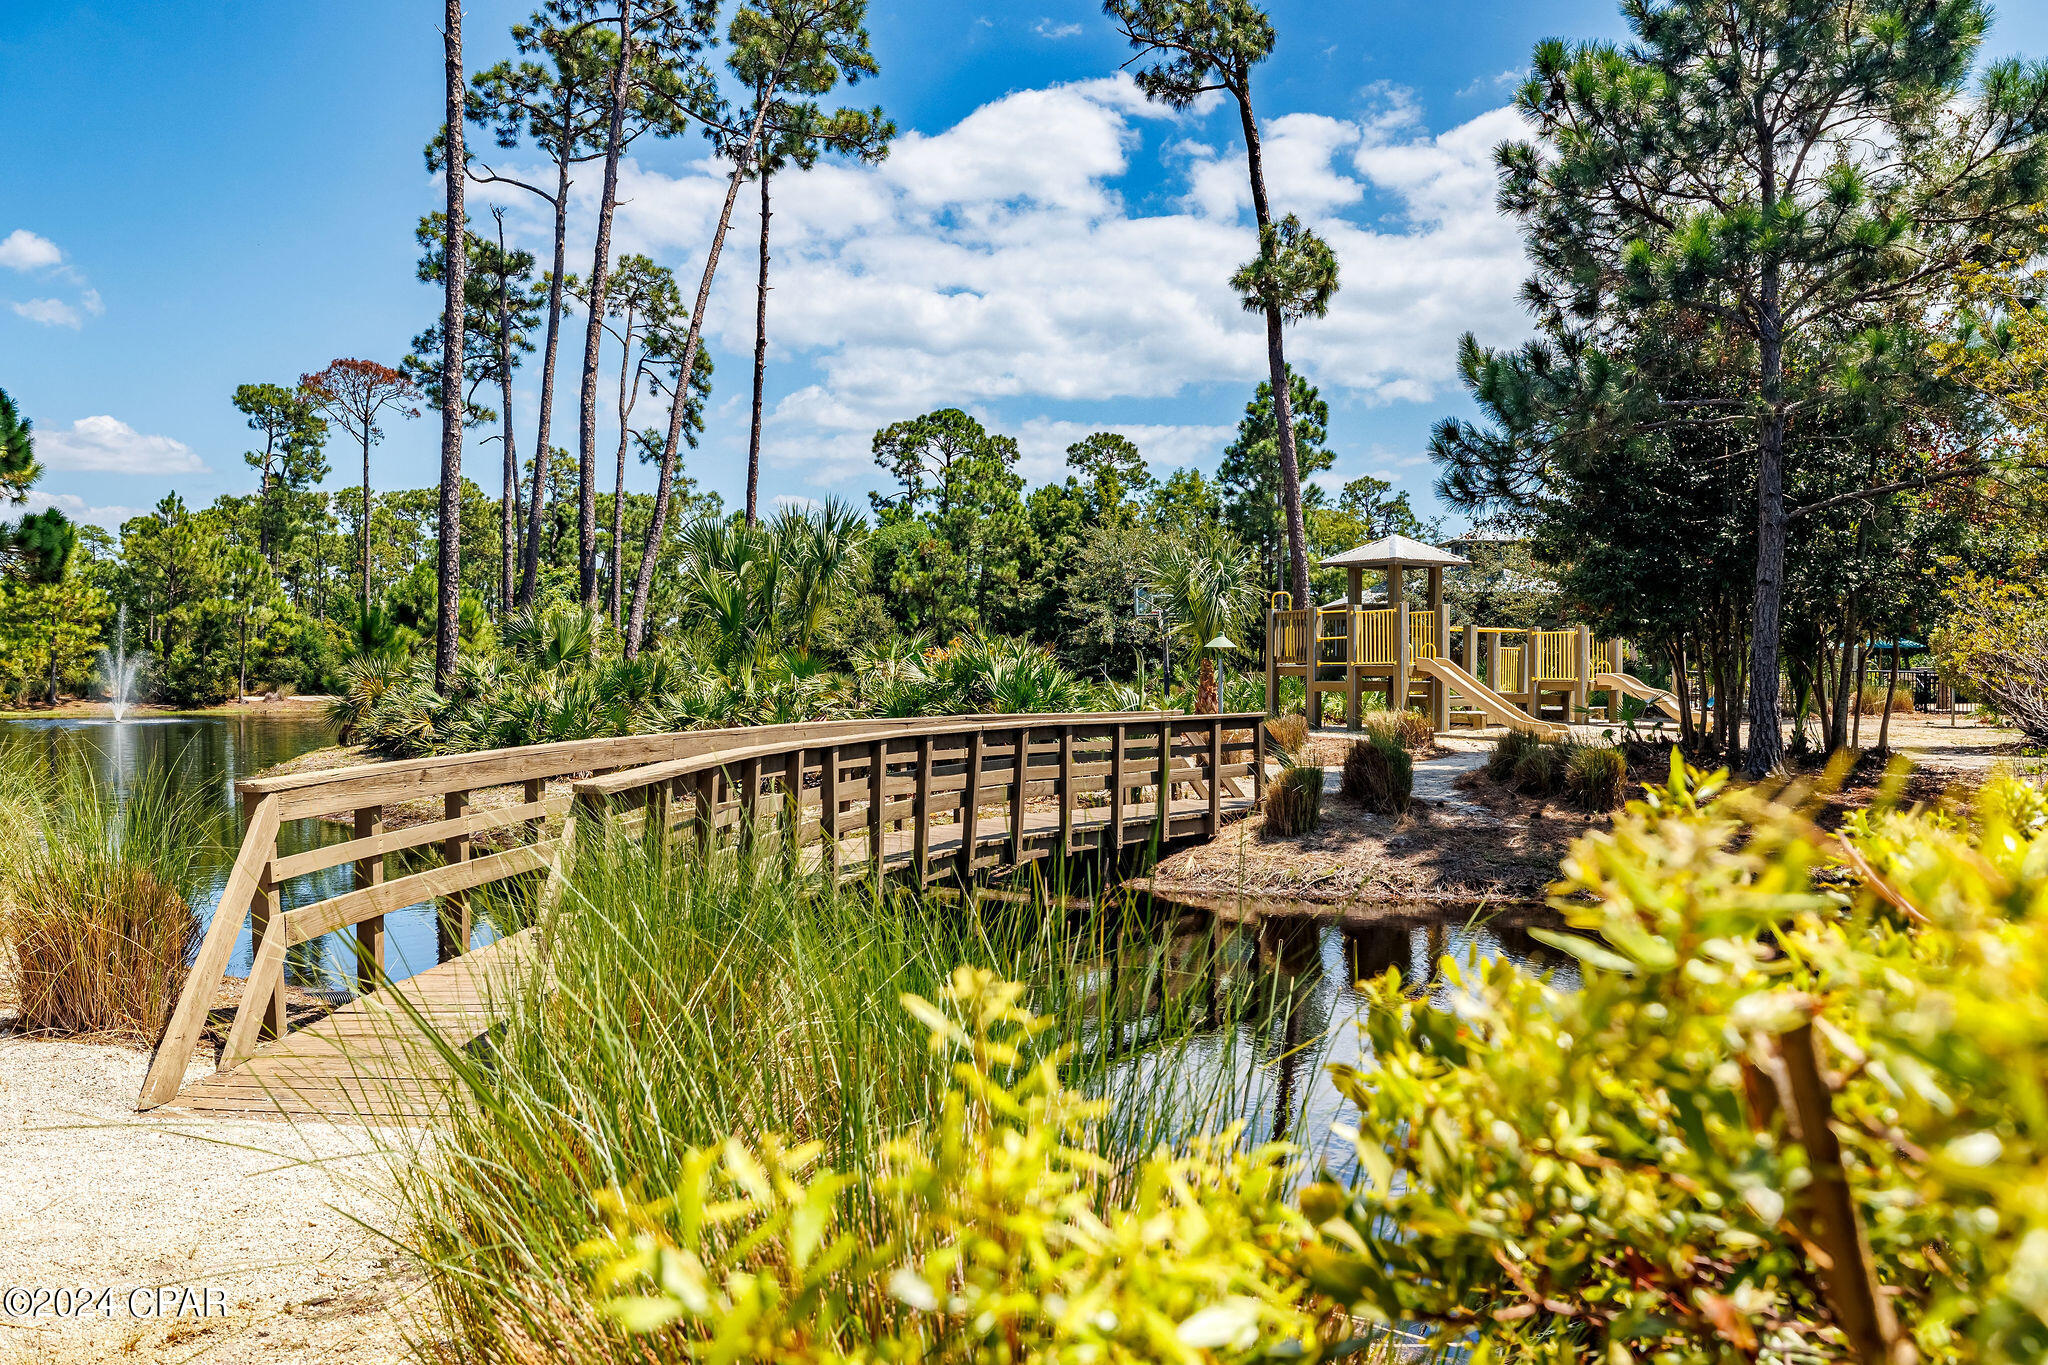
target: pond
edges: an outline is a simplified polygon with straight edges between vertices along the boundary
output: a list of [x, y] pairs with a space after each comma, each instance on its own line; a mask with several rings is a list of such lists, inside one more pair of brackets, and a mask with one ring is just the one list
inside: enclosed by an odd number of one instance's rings
[[[332, 728], [320, 718], [236, 715], [165, 717], [0, 719], [0, 745], [33, 751], [55, 763], [70, 755], [81, 759], [117, 801], [143, 774], [168, 768], [181, 786], [203, 792], [239, 831], [234, 782], [334, 742]], [[436, 964], [435, 924], [429, 907], [419, 904], [391, 914], [386, 919], [387, 973], [401, 980]], [[356, 969], [351, 937], [331, 935], [291, 950], [286, 973], [292, 984], [326, 992], [346, 989]], [[352, 889], [351, 870], [345, 866], [299, 878], [283, 889], [286, 910]], [[279, 851], [288, 855], [350, 838], [346, 827], [319, 821], [294, 821], [280, 827]], [[232, 844], [209, 851], [210, 881], [197, 906], [203, 922], [208, 922], [236, 851]], [[254, 948], [246, 924], [240, 932], [227, 975], [246, 977]], [[494, 937], [487, 926], [482, 926], [477, 942]]]
[[1500, 958], [1567, 991], [1580, 986], [1578, 962], [1529, 934], [1527, 926], [1559, 927], [1554, 915], [1540, 907], [1507, 905], [1490, 912], [1423, 912], [1347, 906], [1345, 923], [1311, 907], [1275, 905], [1273, 913], [1219, 917], [1204, 909], [1154, 899], [1140, 906], [1151, 931], [1130, 936], [1126, 947], [1097, 966], [1093, 992], [1098, 1023], [1087, 1045], [1112, 1047], [1125, 1054], [1108, 1075], [1109, 1088], [1153, 1112], [1173, 1115], [1170, 1127], [1188, 1133], [1242, 1121], [1251, 1140], [1286, 1139], [1346, 1180], [1356, 1174], [1356, 1154], [1331, 1137], [1332, 1124], [1355, 1122], [1356, 1111], [1336, 1090], [1327, 1071], [1332, 1064], [1368, 1065], [1367, 1043], [1356, 1026], [1366, 1006], [1357, 982], [1397, 971], [1406, 995], [1447, 1011], [1459, 1008], [1459, 996], [1439, 967], [1447, 958], [1465, 971]]

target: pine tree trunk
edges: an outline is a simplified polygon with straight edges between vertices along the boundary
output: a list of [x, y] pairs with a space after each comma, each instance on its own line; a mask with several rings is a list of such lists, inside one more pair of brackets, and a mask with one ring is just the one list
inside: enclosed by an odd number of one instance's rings
[[633, 54], [633, 0], [621, 0], [619, 17], [620, 45], [610, 89], [611, 107], [601, 196], [598, 211], [588, 302], [589, 316], [580, 390], [579, 441], [578, 567], [579, 599], [589, 610], [597, 609], [595, 453], [597, 385], [610, 261], [612, 221], [616, 209], [619, 163], [623, 146], [627, 91]]
[[[1750, 650], [1750, 715], [1753, 720], [1745, 770], [1754, 780], [1764, 777], [1783, 766], [1783, 740], [1777, 698], [1788, 520], [1784, 475], [1785, 414], [1782, 401], [1783, 329], [1780, 268], [1775, 260], [1766, 258], [1761, 274], [1757, 323], [1764, 418], [1760, 434], [1757, 492], [1757, 540]], [[1765, 223], [1773, 220], [1779, 190], [1775, 161], [1774, 131], [1759, 119], [1757, 151], [1759, 197]]]
[[444, 303], [441, 384], [442, 429], [439, 496], [438, 597], [435, 661], [436, 686], [445, 692], [453, 680], [459, 648], [460, 584], [460, 504], [463, 443], [463, 381], [466, 263], [465, 157], [463, 143], [466, 86], [464, 81], [461, 24], [461, 0], [446, 0], [444, 28], [446, 91], [446, 233], [444, 245]]
[[618, 408], [620, 429], [616, 457], [614, 501], [610, 523], [610, 551], [609, 618], [615, 628], [621, 623], [623, 602], [624, 524], [624, 503], [628, 445], [630, 433], [633, 318], [630, 308], [625, 317], [622, 335]]
[[[1267, 348], [1276, 428], [1276, 446], [1281, 470], [1283, 506], [1287, 540], [1290, 590], [1298, 604], [1311, 607], [1297, 448], [1291, 406], [1291, 388], [1284, 350], [1283, 321], [1277, 304], [1266, 309]], [[1236, 92], [1247, 153], [1248, 170], [1255, 217], [1263, 246], [1263, 232], [1270, 224], [1270, 211], [1264, 174], [1262, 147], [1247, 88]]]
[[779, 80], [780, 66], [766, 83], [747, 141], [738, 153], [702, 274], [689, 329], [676, 374], [670, 417], [660, 468], [654, 507], [650, 518], [637, 578], [625, 641], [626, 658], [636, 658], [643, 642], [651, 584], [673, 490], [675, 469], [710, 290], [747, 164], [758, 146]]
[[764, 163], [759, 173], [760, 197], [756, 329], [750, 438], [745, 513], [747, 526], [758, 524], [758, 492], [762, 434], [767, 336], [768, 278], [770, 259], [770, 171]]
[[362, 442], [363, 447], [362, 470], [362, 501], [360, 531], [361, 569], [361, 625], [367, 627], [370, 598], [370, 524], [371, 520], [370, 461], [370, 441], [366, 422]]
[[499, 224], [500, 265], [498, 299], [499, 351], [498, 359], [501, 396], [501, 439], [503, 462], [503, 484], [501, 500], [501, 559], [499, 607], [501, 617], [510, 615], [513, 609], [518, 553], [518, 467], [513, 416], [513, 387], [510, 337], [509, 282], [504, 268], [505, 252], [501, 218]]
[[549, 283], [546, 332], [544, 341], [534, 471], [523, 551], [518, 603], [520, 609], [530, 607], [537, 594], [541, 528], [550, 457], [551, 421], [566, 264], [566, 219], [568, 208], [569, 164], [566, 159], [558, 161], [551, 277]]

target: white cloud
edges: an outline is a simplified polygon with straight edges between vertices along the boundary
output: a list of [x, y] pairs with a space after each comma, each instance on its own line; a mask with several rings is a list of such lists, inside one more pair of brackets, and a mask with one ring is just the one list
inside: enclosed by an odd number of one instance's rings
[[51, 241], [25, 229], [17, 228], [0, 241], [0, 266], [19, 271], [35, 270], [59, 264], [63, 258], [61, 250]]
[[13, 302], [10, 306], [18, 316], [41, 325], [62, 326], [78, 329], [83, 323], [78, 309], [54, 297]]
[[1057, 23], [1048, 18], [1041, 18], [1033, 27], [1033, 32], [1039, 36], [1051, 40], [1062, 40], [1078, 36], [1082, 33], [1082, 26], [1077, 22]]
[[1057, 481], [1067, 476], [1066, 448], [1096, 432], [1107, 431], [1124, 436], [1138, 446], [1155, 478], [1177, 467], [1208, 463], [1234, 436], [1234, 426], [1097, 423], [1035, 418], [1025, 421], [1015, 434], [1019, 445], [1019, 469], [1030, 483]]
[[117, 530], [127, 520], [144, 514], [147, 509], [118, 505], [93, 505], [77, 494], [54, 494], [32, 489], [19, 510], [33, 514], [55, 507], [72, 521], [94, 524], [110, 530]]
[[[1252, 250], [1244, 158], [1232, 118], [1207, 122], [1146, 101], [1127, 75], [1008, 93], [939, 132], [907, 133], [880, 166], [831, 165], [777, 178], [770, 325], [772, 374], [784, 379], [765, 421], [769, 461], [819, 487], [874, 479], [869, 440], [877, 427], [940, 406], [960, 406], [1022, 441], [1027, 475], [1058, 477], [1068, 441], [1105, 427], [1132, 435], [1157, 467], [1213, 459], [1228, 431], [1198, 424], [1117, 422], [1134, 399], [1156, 407], [1198, 392], [1205, 418], [1217, 388], [1248, 391], [1267, 372], [1262, 330], [1226, 285]], [[1407, 91], [1373, 86], [1350, 116], [1290, 115], [1266, 126], [1267, 175], [1275, 212], [1299, 212], [1337, 247], [1344, 280], [1328, 317], [1290, 329], [1289, 356], [1343, 407], [1435, 399], [1455, 388], [1455, 340], [1466, 329], [1506, 343], [1528, 331], [1516, 289], [1527, 267], [1515, 228], [1494, 209], [1493, 147], [1522, 129], [1509, 108], [1434, 134]], [[646, 251], [674, 269], [689, 293], [725, 190], [724, 167], [707, 159], [671, 176], [627, 160], [615, 238], [621, 250]], [[755, 196], [741, 194], [706, 326], [721, 355], [747, 355], [753, 342]], [[581, 186], [578, 223], [588, 224], [590, 186]]]
[[75, 420], [68, 430], [40, 430], [36, 442], [37, 458], [51, 469], [153, 476], [207, 472], [207, 467], [187, 445], [168, 436], [142, 434], [113, 416], [99, 415]]
[[1464, 98], [1494, 94], [1510, 88], [1522, 80], [1525, 73], [1521, 67], [1502, 71], [1490, 77], [1484, 76], [1477, 77], [1467, 85], [1456, 92], [1457, 97]]

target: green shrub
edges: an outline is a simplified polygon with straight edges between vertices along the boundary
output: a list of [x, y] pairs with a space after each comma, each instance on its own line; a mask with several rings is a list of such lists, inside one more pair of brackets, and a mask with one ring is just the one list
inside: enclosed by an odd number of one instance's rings
[[1362, 728], [1369, 736], [1386, 738], [1411, 752], [1428, 749], [1434, 744], [1435, 732], [1433, 721], [1423, 712], [1411, 708], [1399, 711], [1369, 711], [1362, 716]]
[[1543, 741], [1535, 734], [1517, 730], [1508, 730], [1497, 738], [1489, 751], [1484, 767], [1485, 776], [1491, 781], [1505, 785], [1511, 782], [1516, 768], [1526, 754], [1542, 747]]
[[1411, 755], [1400, 743], [1388, 736], [1377, 735], [1353, 742], [1347, 749], [1340, 774], [1340, 792], [1375, 813], [1398, 816], [1407, 813], [1412, 797], [1413, 767]]
[[1323, 767], [1289, 764], [1267, 784], [1264, 803], [1264, 828], [1267, 833], [1279, 837], [1290, 837], [1316, 829], [1321, 822], [1324, 773]]
[[1599, 745], [1583, 744], [1570, 746], [1565, 761], [1565, 786], [1575, 802], [1583, 809], [1590, 811], [1609, 811], [1621, 806], [1626, 795], [1628, 776], [1627, 758], [1619, 749]]
[[147, 769], [118, 801], [99, 787], [83, 763], [64, 757], [53, 774], [12, 755], [0, 755], [0, 805], [9, 813], [0, 831], [0, 949], [19, 998], [18, 1025], [24, 1032], [151, 1040], [170, 1012], [201, 926], [189, 902], [206, 887], [204, 855], [219, 834], [201, 796], [175, 788], [175, 768]]

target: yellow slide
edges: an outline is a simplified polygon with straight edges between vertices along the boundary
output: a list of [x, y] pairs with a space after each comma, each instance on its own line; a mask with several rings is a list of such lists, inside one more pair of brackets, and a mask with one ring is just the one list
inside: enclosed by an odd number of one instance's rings
[[1619, 692], [1649, 703], [1673, 720], [1683, 720], [1683, 714], [1676, 696], [1671, 692], [1653, 687], [1630, 673], [1595, 673], [1591, 686], [1593, 690], [1603, 690]]
[[1464, 698], [1467, 704], [1498, 724], [1533, 733], [1546, 740], [1560, 740], [1569, 736], [1566, 727], [1538, 719], [1486, 686], [1450, 660], [1442, 658], [1419, 658], [1413, 662], [1419, 670], [1436, 678]]

